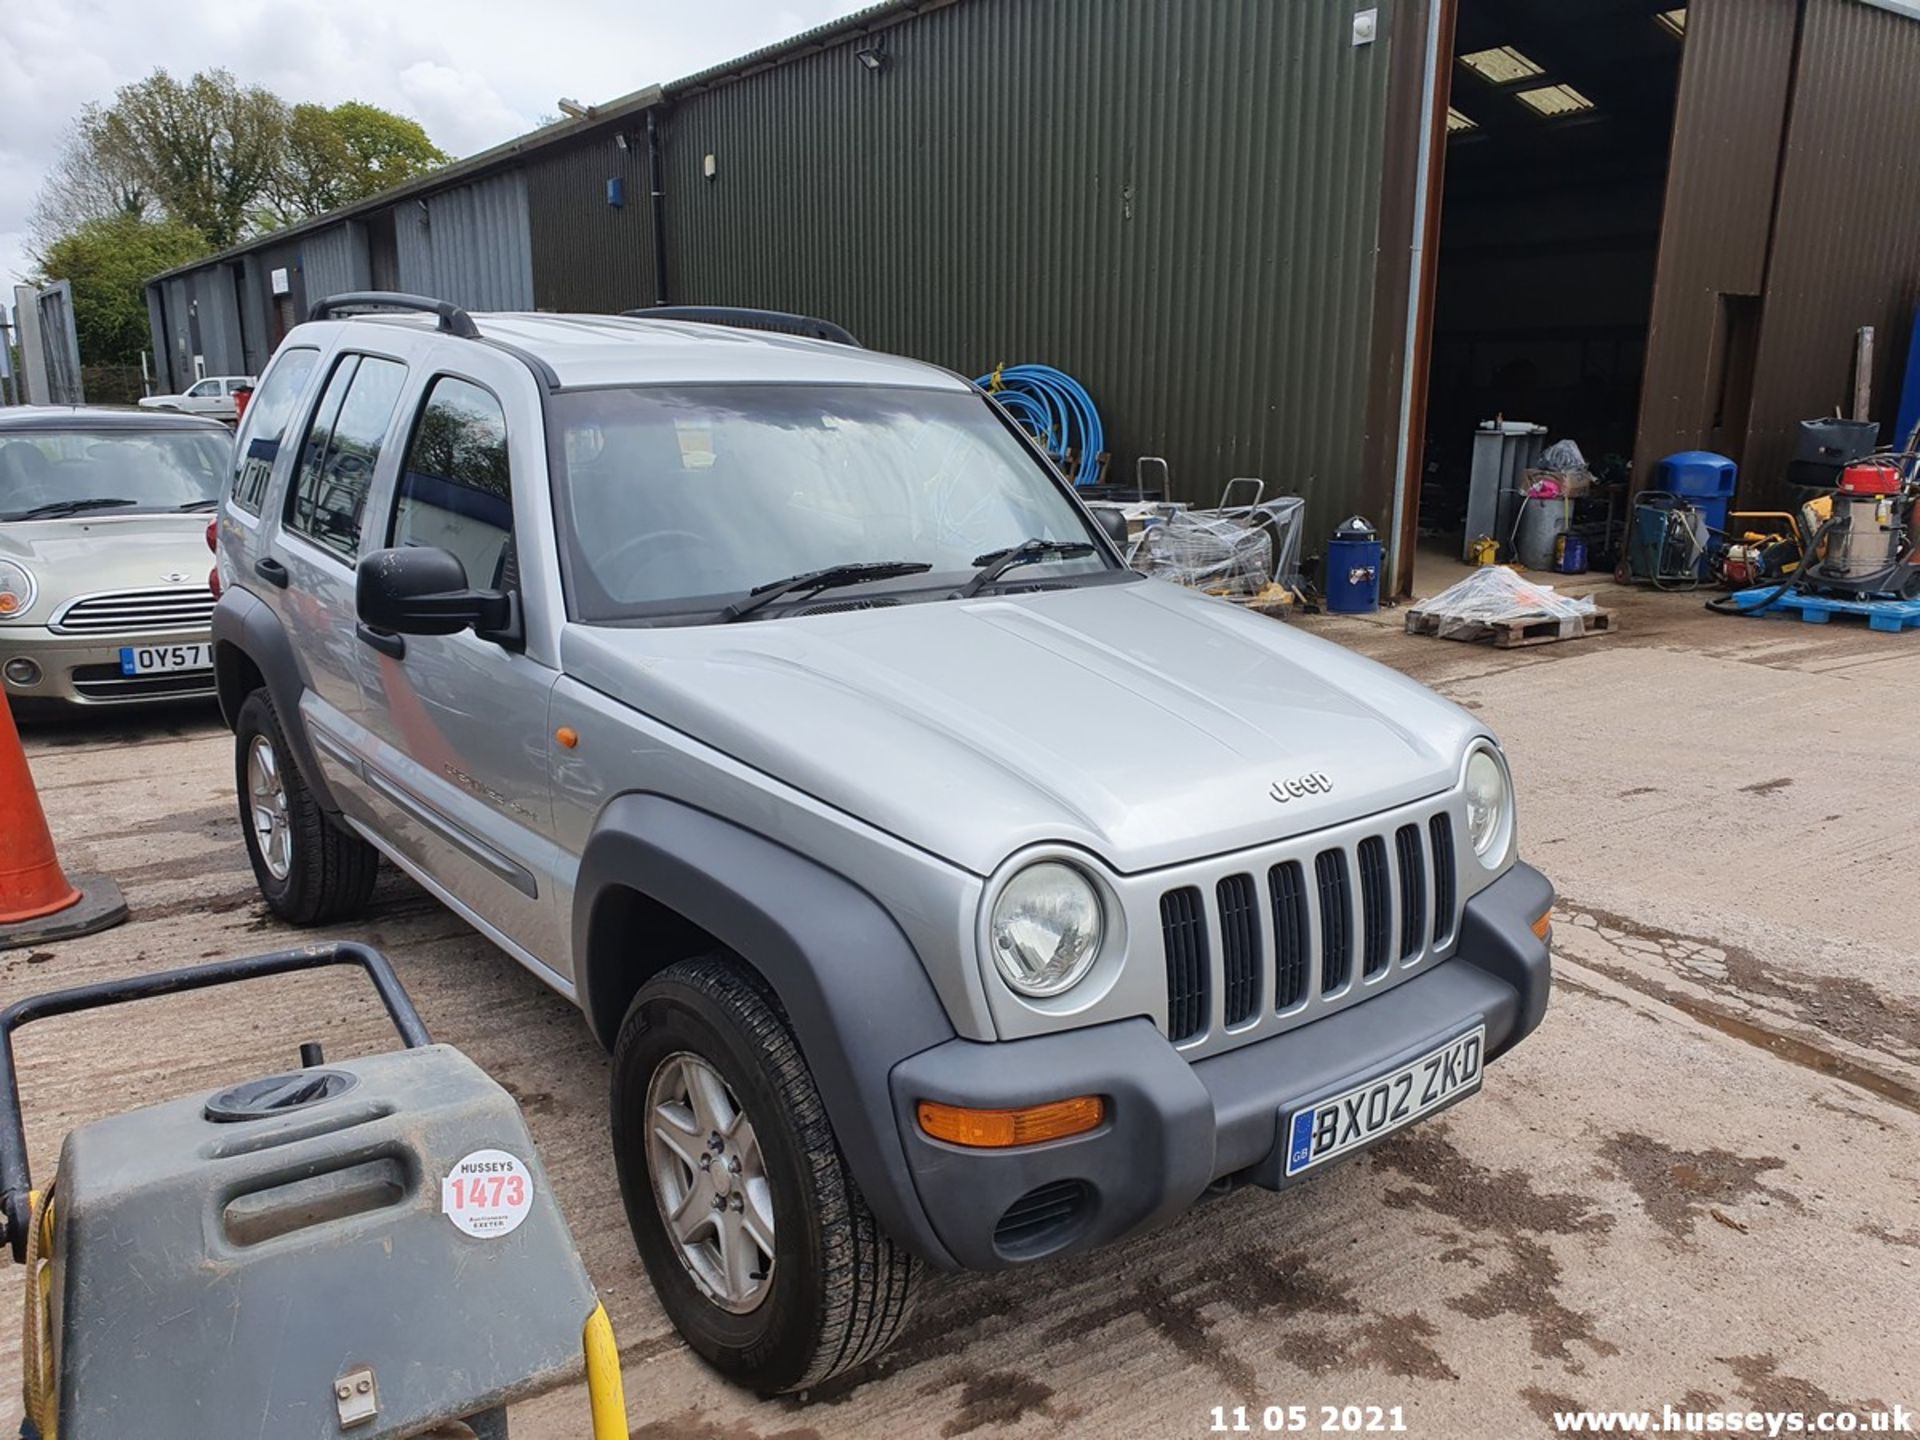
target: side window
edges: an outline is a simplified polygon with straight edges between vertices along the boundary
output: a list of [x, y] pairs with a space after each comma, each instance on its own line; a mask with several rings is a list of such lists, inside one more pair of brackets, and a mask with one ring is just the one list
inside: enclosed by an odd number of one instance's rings
[[296, 484], [289, 495], [286, 525], [351, 562], [358, 552], [362, 509], [407, 370], [401, 363], [374, 357], [347, 355], [337, 361], [304, 443]]
[[448, 550], [461, 559], [471, 587], [504, 588], [511, 565], [512, 509], [505, 416], [499, 401], [488, 391], [465, 380], [443, 375], [432, 383], [415, 425], [400, 479], [389, 543], [395, 546], [430, 545]]
[[320, 352], [307, 348], [296, 348], [282, 352], [249, 406], [236, 443], [232, 497], [235, 504], [256, 516], [260, 511], [285, 430], [317, 364]]
[[218, 396], [220, 389], [219, 383], [216, 379], [199, 381], [186, 392], [187, 397], [198, 398], [204, 398]]

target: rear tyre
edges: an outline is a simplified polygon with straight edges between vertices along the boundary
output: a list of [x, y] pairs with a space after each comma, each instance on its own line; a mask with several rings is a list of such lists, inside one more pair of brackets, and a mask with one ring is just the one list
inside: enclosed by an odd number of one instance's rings
[[614, 1050], [612, 1076], [613, 1149], [630, 1226], [664, 1309], [692, 1348], [722, 1373], [765, 1394], [805, 1389], [874, 1358], [892, 1342], [908, 1315], [918, 1264], [879, 1229], [838, 1148], [816, 1086], [774, 996], [729, 957], [713, 956], [674, 965], [643, 987], [625, 1018]]
[[365, 908], [377, 877], [378, 853], [362, 839], [335, 825], [318, 805], [289, 750], [277, 714], [265, 689], [256, 690], [245, 699], [236, 718], [236, 785], [242, 829], [257, 885], [273, 913], [290, 923], [304, 927], [355, 916]]

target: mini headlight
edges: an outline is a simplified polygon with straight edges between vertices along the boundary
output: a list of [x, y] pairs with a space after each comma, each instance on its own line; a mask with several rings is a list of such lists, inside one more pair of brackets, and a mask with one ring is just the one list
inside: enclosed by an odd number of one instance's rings
[[1037, 998], [1060, 994], [1083, 979], [1099, 952], [1103, 930], [1101, 901], [1090, 881], [1071, 865], [1046, 860], [1021, 871], [1003, 889], [994, 906], [990, 926], [990, 942], [995, 963], [1006, 980], [1017, 992]]
[[1485, 750], [1476, 750], [1468, 761], [1465, 776], [1468, 833], [1477, 859], [1490, 868], [1504, 858], [1511, 808], [1510, 788], [1504, 769], [1491, 753]]
[[15, 562], [0, 560], [0, 621], [10, 620], [22, 615], [32, 606], [36, 592], [35, 580], [31, 572]]

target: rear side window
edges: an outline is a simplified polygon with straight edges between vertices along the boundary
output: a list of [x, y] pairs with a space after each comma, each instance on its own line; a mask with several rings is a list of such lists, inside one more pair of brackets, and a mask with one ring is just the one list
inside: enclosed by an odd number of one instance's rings
[[468, 381], [444, 375], [432, 383], [413, 430], [399, 484], [389, 543], [395, 546], [428, 545], [446, 549], [461, 558], [470, 585], [503, 589], [509, 582], [512, 512], [506, 424], [501, 404], [492, 393]]
[[259, 514], [284, 434], [318, 362], [319, 351], [307, 347], [283, 351], [249, 406], [236, 443], [232, 497], [235, 504], [253, 514]]
[[337, 362], [308, 431], [286, 517], [286, 526], [350, 561], [357, 555], [364, 503], [406, 374], [405, 365], [378, 357], [346, 355]]

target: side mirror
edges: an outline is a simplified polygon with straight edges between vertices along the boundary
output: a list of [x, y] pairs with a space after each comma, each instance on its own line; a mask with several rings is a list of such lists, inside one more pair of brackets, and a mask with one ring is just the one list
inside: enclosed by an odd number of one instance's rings
[[454, 553], [436, 547], [410, 546], [373, 551], [360, 558], [356, 570], [356, 607], [359, 620], [367, 626], [397, 634], [452, 635], [470, 627], [483, 638], [502, 640], [517, 638], [518, 620], [516, 599], [510, 592], [469, 590], [464, 565]]
[[1093, 506], [1093, 513], [1101, 529], [1120, 551], [1125, 555], [1131, 543], [1128, 519], [1121, 509], [1111, 506]]

